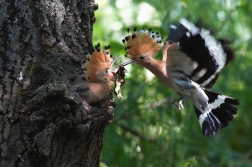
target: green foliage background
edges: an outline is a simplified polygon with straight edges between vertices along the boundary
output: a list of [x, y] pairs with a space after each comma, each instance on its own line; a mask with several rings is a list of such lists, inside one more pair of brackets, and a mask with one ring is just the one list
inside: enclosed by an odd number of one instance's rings
[[[240, 102], [238, 114], [229, 126], [219, 133], [211, 137], [207, 138], [203, 136], [195, 113], [191, 104], [188, 100], [184, 104], [185, 109], [181, 111], [174, 107], [166, 113], [166, 108], [170, 100], [178, 98], [176, 94], [163, 85], [152, 75], [142, 68], [134, 65], [127, 67], [128, 71], [125, 84], [122, 89], [122, 93], [125, 99], [121, 102], [116, 99], [115, 115], [111, 124], [107, 126], [104, 136], [104, 142], [100, 166], [105, 167], [126, 167], [130, 166], [139, 167], [156, 167], [177, 166], [181, 167], [192, 166], [221, 166], [225, 167], [252, 166], [252, 125], [251, 121], [252, 117], [252, 72], [251, 68], [252, 56], [251, 50], [252, 4], [250, 0], [201, 0], [197, 1], [185, 0], [148, 0], [144, 1], [136, 0], [96, 0], [100, 8], [95, 12], [96, 22], [94, 26], [93, 41], [95, 45], [98, 41], [103, 45], [111, 44], [111, 52], [115, 57], [125, 54], [124, 48], [121, 41], [127, 34], [126, 28], [130, 27], [131, 29], [135, 26], [139, 28], [151, 28], [159, 32], [166, 38], [170, 24], [190, 15], [190, 20], [194, 22], [200, 19], [205, 27], [215, 32], [216, 37], [228, 38], [234, 41], [232, 46], [235, 51], [236, 55], [235, 59], [224, 69], [213, 89], [214, 91], [238, 98]], [[157, 58], [161, 58], [160, 52]], [[127, 60], [124, 57], [122, 61]]]

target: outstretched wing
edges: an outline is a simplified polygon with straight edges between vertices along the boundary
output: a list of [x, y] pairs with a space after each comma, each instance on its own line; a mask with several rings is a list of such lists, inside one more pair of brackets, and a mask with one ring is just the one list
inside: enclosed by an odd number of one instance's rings
[[[189, 61], [183, 63], [186, 74], [189, 78], [200, 85], [205, 88], [211, 88], [215, 83], [221, 70], [222, 70], [233, 57], [233, 53], [225, 44], [225, 40], [216, 40], [210, 33], [210, 31], [196, 27], [194, 24], [185, 19], [180, 19], [180, 25], [177, 27], [173, 25], [170, 28], [170, 32], [169, 36], [166, 40], [171, 44], [173, 43], [177, 43], [179, 47], [179, 52], [183, 52], [179, 55], [183, 55], [183, 59]], [[172, 54], [173, 51], [178, 53], [178, 48], [171, 46], [168, 51], [173, 57], [179, 54]], [[190, 59], [186, 58], [189, 57]]]

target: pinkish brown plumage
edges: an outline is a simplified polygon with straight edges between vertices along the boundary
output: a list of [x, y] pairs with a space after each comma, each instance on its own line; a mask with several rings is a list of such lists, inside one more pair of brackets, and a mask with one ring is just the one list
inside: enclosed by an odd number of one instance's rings
[[85, 62], [82, 66], [82, 69], [83, 67], [85, 73], [74, 80], [72, 84], [77, 92], [79, 93], [80, 97], [82, 97], [88, 104], [93, 103], [101, 100], [105, 98], [111, 90], [115, 77], [116, 73], [110, 71], [111, 64], [113, 60], [112, 56], [110, 54], [110, 47], [106, 45], [104, 52], [101, 51], [99, 43], [96, 47], [95, 45], [95, 51], [90, 54], [85, 55]]
[[162, 50], [163, 52], [163, 56], [162, 60], [157, 60], [153, 58], [162, 47], [161, 40], [157, 33], [156, 33], [141, 29], [138, 33], [135, 28], [133, 34], [126, 37], [123, 41], [126, 50], [131, 60], [122, 64], [124, 66], [133, 62], [144, 67], [150, 71], [166, 86], [179, 94], [181, 98], [172, 102], [179, 102], [178, 109], [183, 109], [182, 101], [186, 98], [189, 98], [193, 105], [204, 135], [209, 136], [213, 135], [227, 126], [237, 112], [237, 108], [233, 106], [240, 104], [237, 99], [213, 92], [209, 90], [215, 83], [218, 78], [219, 74], [233, 57], [233, 52], [226, 45], [226, 40], [217, 40], [212, 36], [208, 30], [199, 28], [186, 19], [181, 19], [178, 27], [171, 25], [170, 33]]

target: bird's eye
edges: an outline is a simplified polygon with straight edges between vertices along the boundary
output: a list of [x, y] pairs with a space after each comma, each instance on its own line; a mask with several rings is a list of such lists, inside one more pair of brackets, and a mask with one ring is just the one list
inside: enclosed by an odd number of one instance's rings
[[108, 73], [108, 69], [104, 71], [106, 72], [104, 73]]
[[143, 60], [144, 58], [144, 56], [141, 56], [140, 59]]

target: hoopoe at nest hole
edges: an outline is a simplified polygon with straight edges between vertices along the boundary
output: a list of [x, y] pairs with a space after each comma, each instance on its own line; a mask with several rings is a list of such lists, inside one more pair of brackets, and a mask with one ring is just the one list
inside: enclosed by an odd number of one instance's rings
[[83, 63], [82, 67], [84, 70], [84, 75], [82, 75], [78, 77], [74, 80], [72, 84], [74, 87], [76, 92], [78, 92], [81, 98], [82, 97], [88, 104], [93, 103], [99, 101], [103, 99], [108, 95], [111, 90], [114, 80], [115, 80], [116, 72], [110, 70], [113, 60], [112, 56], [110, 53], [110, 46], [105, 46], [104, 54], [100, 48], [100, 44], [98, 43], [99, 44], [95, 46], [95, 50], [90, 54], [86, 54], [84, 64]]
[[[137, 33], [135, 27], [132, 35], [127, 36], [123, 41], [128, 56], [132, 59], [122, 64], [125, 66], [134, 62], [137, 64], [146, 68], [154, 74], [161, 82], [174, 91], [179, 94], [180, 98], [171, 102], [170, 105], [179, 102], [178, 108], [183, 109], [182, 101], [187, 98], [189, 98], [193, 105], [199, 120], [200, 125], [204, 136], [211, 136], [228, 126], [229, 122], [233, 120], [233, 115], [237, 114], [237, 109], [232, 105], [237, 105], [240, 103], [237, 99], [213, 92], [209, 90], [215, 83], [221, 70], [224, 68], [233, 57], [233, 53], [226, 45], [226, 40], [217, 40], [212, 36], [208, 30], [198, 28], [186, 19], [181, 19], [178, 28], [174, 25], [170, 25], [170, 32], [168, 37], [165, 41], [164, 46], [161, 42], [161, 37], [159, 37], [157, 33], [142, 29]], [[157, 60], [153, 58], [162, 47], [163, 56], [162, 60]]]

